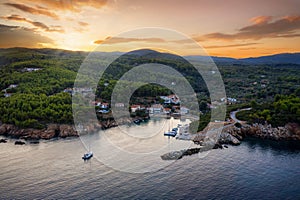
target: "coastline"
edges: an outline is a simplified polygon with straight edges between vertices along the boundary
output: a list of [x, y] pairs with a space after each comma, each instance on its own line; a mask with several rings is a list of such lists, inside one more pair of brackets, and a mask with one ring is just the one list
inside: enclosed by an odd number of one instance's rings
[[196, 148], [185, 149], [178, 151], [174, 151], [161, 155], [161, 159], [166, 160], [177, 160], [183, 157], [195, 154], [213, 149], [221, 149], [228, 148], [227, 144], [228, 145], [237, 146], [241, 144], [243, 140], [248, 140], [254, 138], [259, 141], [289, 142], [293, 142], [300, 145], [300, 124], [290, 123], [284, 127], [280, 127], [274, 128], [267, 124], [263, 125], [261, 124], [252, 124], [254, 125], [243, 124], [240, 128], [233, 125], [226, 126], [221, 132], [219, 136], [217, 132], [215, 135], [218, 135], [217, 138], [212, 137], [208, 131], [203, 131], [195, 134], [192, 140], [196, 144], [200, 146]]
[[[273, 127], [267, 124], [254, 124], [250, 125], [235, 118], [236, 113], [243, 110], [239, 110], [237, 111], [233, 111], [230, 115], [234, 122], [225, 126], [219, 130], [213, 130], [213, 132], [219, 133], [217, 137], [212, 140], [208, 134], [212, 134], [206, 129], [195, 134], [191, 134], [191, 140], [202, 148], [205, 146], [210, 146], [210, 148], [223, 148], [224, 145], [239, 145], [245, 138], [250, 137], [266, 140], [285, 141], [300, 141], [300, 125], [295, 123], [289, 123], [282, 127]], [[57, 138], [78, 137], [82, 134], [103, 129], [107, 129], [118, 126], [118, 123], [124, 124], [129, 123], [133, 123], [138, 118], [127, 119], [127, 118], [121, 121], [109, 120], [86, 124], [84, 128], [79, 134], [74, 125], [68, 124], [47, 124], [45, 129], [21, 128], [11, 124], [0, 124], [0, 136], [9, 137], [17, 139], [32, 140], [47, 140]], [[236, 123], [240, 123], [240, 127], [236, 127]], [[139, 118], [140, 121], [144, 120]]]
[[186, 156], [213, 149], [219, 149], [228, 148], [227, 144], [228, 145], [238, 146], [245, 140], [252, 138], [254, 138], [260, 141], [288, 142], [295, 142], [296, 144], [300, 144], [300, 125], [296, 123], [288, 123], [283, 127], [273, 127], [269, 124], [249, 124], [236, 118], [236, 113], [245, 110], [249, 110], [252, 108], [244, 108], [246, 109], [237, 110], [230, 113], [230, 116], [234, 123], [232, 123], [220, 128], [221, 127], [216, 124], [211, 123], [211, 127], [218, 127], [210, 132], [209, 129], [210, 124], [204, 130], [192, 135], [192, 141], [199, 146], [198, 148], [182, 149], [184, 150], [170, 152], [165, 154], [161, 156], [161, 159], [166, 160], [176, 160]]
[[102, 130], [112, 128], [117, 126], [121, 124], [132, 123], [137, 119], [144, 120], [140, 118], [134, 118], [132, 119], [125, 119], [122, 121], [118, 121], [118, 123], [114, 120], [108, 120], [91, 123], [86, 125], [78, 132], [73, 124], [58, 124], [56, 123], [46, 124], [46, 128], [41, 129], [29, 128], [21, 128], [16, 126], [12, 124], [0, 124], [0, 136], [9, 137], [17, 139], [32, 140], [47, 140], [55, 138], [80, 137], [80, 134], [85, 134], [90, 132], [94, 132], [98, 130]]
[[33, 140], [37, 140], [41, 139], [48, 140], [54, 138], [79, 137], [77, 136], [79, 136], [73, 125], [65, 124], [47, 124], [47, 128], [42, 129], [26, 128], [20, 128], [14, 125], [10, 124], [1, 124], [0, 129], [0, 135], [2, 135], [6, 137], [10, 137], [18, 139]]

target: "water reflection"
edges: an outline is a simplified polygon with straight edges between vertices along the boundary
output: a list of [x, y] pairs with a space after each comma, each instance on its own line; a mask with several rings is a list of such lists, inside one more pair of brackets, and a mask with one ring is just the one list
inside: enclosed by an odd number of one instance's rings
[[261, 139], [248, 137], [243, 141], [249, 148], [255, 150], [259, 149], [265, 151], [271, 150], [277, 153], [285, 153], [285, 152], [289, 154], [292, 153], [296, 153], [296, 154], [300, 152], [300, 145], [299, 141], [281, 141], [267, 140], [263, 140]]

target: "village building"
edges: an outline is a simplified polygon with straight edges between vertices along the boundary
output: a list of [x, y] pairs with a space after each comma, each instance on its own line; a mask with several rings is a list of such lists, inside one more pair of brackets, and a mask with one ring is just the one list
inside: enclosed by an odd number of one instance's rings
[[131, 112], [137, 112], [135, 111], [140, 110], [141, 106], [139, 105], [133, 105], [129, 108], [131, 108]]

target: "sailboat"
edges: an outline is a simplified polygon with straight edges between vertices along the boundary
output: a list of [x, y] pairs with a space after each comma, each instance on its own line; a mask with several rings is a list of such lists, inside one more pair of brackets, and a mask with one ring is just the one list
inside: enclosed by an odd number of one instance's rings
[[87, 160], [93, 157], [93, 153], [94, 152], [90, 151], [90, 140], [89, 143], [89, 151], [82, 156], [83, 161], [84, 160]]

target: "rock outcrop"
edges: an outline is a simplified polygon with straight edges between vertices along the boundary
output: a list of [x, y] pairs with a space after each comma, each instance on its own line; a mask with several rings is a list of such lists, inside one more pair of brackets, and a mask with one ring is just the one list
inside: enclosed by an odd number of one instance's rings
[[105, 120], [107, 121], [102, 121], [100, 122], [101, 124], [102, 129], [106, 129], [118, 126], [117, 122], [114, 120]]
[[240, 140], [236, 138], [236, 137], [231, 134], [226, 132], [222, 132], [220, 135], [219, 140], [218, 139], [219, 144], [227, 144], [238, 145], [240, 144]]
[[255, 137], [263, 139], [280, 140], [295, 140], [300, 141], [300, 128], [299, 124], [294, 123], [290, 123], [283, 127], [272, 127], [272, 126], [268, 124], [262, 125], [263, 124], [243, 125], [240, 129], [240, 134], [244, 136], [248, 136]]
[[115, 127], [122, 124], [128, 124], [132, 123], [133, 119], [129, 118], [119, 119], [118, 122], [112, 119], [105, 120], [98, 123], [99, 121], [86, 124], [87, 125], [82, 125], [81, 129], [78, 133], [73, 125], [65, 124], [48, 124], [46, 128], [42, 129], [24, 128], [20, 128], [14, 125], [10, 124], [0, 124], [0, 135], [9, 136], [9, 137], [25, 139], [34, 140], [44, 139], [46, 140], [57, 137], [61, 138], [72, 137], [77, 137], [81, 134], [85, 134], [96, 131], [102, 129], [106, 129], [110, 128]]
[[199, 148], [186, 149], [184, 150], [170, 152], [163, 155], [160, 157], [164, 160], [175, 160], [180, 159], [184, 156], [190, 155], [209, 150], [213, 149], [224, 148], [222, 147], [228, 148], [227, 144], [235, 145], [239, 145], [243, 139], [243, 138], [248, 137], [254, 137], [263, 139], [280, 140], [293, 140], [300, 141], [300, 125], [296, 123], [290, 123], [283, 127], [279, 127], [275, 128], [270, 125], [266, 124], [265, 125], [259, 124], [248, 125], [246, 124], [242, 125], [240, 128], [235, 126], [227, 126], [223, 129], [221, 133], [217, 133], [213, 134], [203, 131], [196, 134], [193, 139], [193, 143], [201, 145]]
[[75, 126], [67, 125], [60, 125], [58, 131], [57, 129], [58, 133], [58, 136], [62, 138], [64, 138], [72, 136], [78, 136], [78, 134], [74, 127]]
[[174, 151], [169, 153], [167, 153], [161, 156], [161, 159], [166, 160], [176, 160], [180, 159], [184, 156], [192, 155], [198, 153], [205, 150], [202, 149], [204, 148], [190, 148], [192, 149], [187, 149], [178, 151]]
[[[263, 139], [278, 140], [276, 141], [285, 140], [293, 140], [300, 141], [300, 125], [296, 123], [290, 123], [283, 127], [273, 127], [268, 124], [254, 124], [252, 125], [244, 124], [239, 128], [235, 126], [229, 126], [225, 127], [219, 135], [217, 139], [210, 139], [207, 133], [203, 132], [199, 132], [193, 139], [194, 143], [204, 146], [210, 146], [214, 148], [221, 148], [220, 145], [224, 144], [239, 145], [241, 140], [245, 137], [254, 137]], [[214, 147], [212, 144], [214, 141]]]
[[43, 129], [23, 128], [19, 128], [13, 125], [9, 124], [2, 124], [0, 127], [0, 135], [9, 136], [9, 137], [25, 139], [31, 139], [35, 140], [42, 139], [46, 139], [46, 140], [57, 137], [65, 138], [66, 137], [78, 137], [78, 134], [74, 127], [75, 126], [64, 124], [49, 124], [48, 123], [47, 128]]

